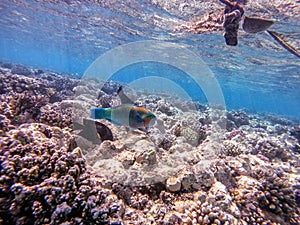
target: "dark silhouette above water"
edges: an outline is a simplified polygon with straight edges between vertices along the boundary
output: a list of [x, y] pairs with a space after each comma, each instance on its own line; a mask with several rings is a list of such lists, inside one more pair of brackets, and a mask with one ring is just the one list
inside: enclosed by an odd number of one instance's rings
[[239, 24], [241, 21], [244, 14], [244, 8], [237, 2], [232, 2], [228, 0], [220, 0], [221, 2], [225, 4], [224, 14], [224, 18], [223, 27], [225, 31], [224, 34], [225, 41], [227, 45], [236, 46], [238, 43], [238, 34]]

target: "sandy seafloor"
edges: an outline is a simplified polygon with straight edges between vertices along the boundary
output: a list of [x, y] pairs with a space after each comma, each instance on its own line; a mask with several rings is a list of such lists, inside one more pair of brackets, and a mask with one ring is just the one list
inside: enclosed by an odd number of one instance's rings
[[0, 70], [0, 92], [1, 96], [0, 111], [0, 160], [1, 164], [0, 193], [0, 224], [179, 224], [300, 224], [300, 175], [299, 171], [300, 135], [300, 125], [290, 120], [271, 115], [248, 114], [242, 111], [223, 112], [219, 109], [187, 101], [182, 101], [166, 94], [138, 93], [136, 101], [152, 111], [158, 117], [157, 125], [146, 133], [102, 121], [112, 130], [115, 140], [94, 143], [81, 136], [73, 128], [74, 122], [82, 123], [82, 117], [88, 117], [89, 108], [97, 106], [110, 106], [120, 104], [120, 100], [116, 94], [119, 84], [109, 82], [105, 85], [98, 81], [82, 81], [50, 72], [2, 63]]

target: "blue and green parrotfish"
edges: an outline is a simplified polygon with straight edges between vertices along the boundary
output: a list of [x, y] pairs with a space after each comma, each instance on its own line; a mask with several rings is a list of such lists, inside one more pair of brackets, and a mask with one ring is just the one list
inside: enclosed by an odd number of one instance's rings
[[145, 108], [130, 104], [123, 104], [121, 105], [120, 105], [108, 108], [92, 108], [90, 111], [91, 115], [91, 118], [96, 119], [104, 119], [108, 120], [117, 125], [121, 125], [128, 126], [131, 128], [146, 130], [147, 131], [149, 127], [154, 125], [156, 120], [156, 119], [155, 115]]

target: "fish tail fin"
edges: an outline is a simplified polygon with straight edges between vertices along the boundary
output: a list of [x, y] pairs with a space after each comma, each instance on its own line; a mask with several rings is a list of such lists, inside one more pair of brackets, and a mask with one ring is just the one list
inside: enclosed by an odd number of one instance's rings
[[92, 108], [90, 111], [90, 117], [93, 119], [110, 119], [111, 115], [110, 110], [109, 110], [105, 108]]

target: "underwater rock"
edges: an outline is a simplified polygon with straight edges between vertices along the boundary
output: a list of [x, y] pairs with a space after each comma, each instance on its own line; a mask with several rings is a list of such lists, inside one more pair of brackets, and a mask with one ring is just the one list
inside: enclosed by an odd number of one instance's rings
[[[248, 125], [250, 124], [249, 117], [245, 112], [241, 111], [232, 111], [227, 113], [227, 119], [229, 120], [228, 124], [230, 124], [230, 122], [232, 122], [234, 123], [234, 127], [237, 128], [243, 125]], [[226, 128], [229, 130], [231, 130], [233, 128], [232, 125]]]
[[[58, 75], [54, 73], [50, 73], [44, 72], [40, 77], [41, 79], [46, 80], [49, 82], [48, 86], [54, 89], [55, 89], [56, 93], [59, 93], [61, 99], [59, 101], [67, 99], [67, 96], [72, 96], [74, 95], [73, 90], [78, 84], [79, 86], [79, 80], [77, 79], [72, 78], [67, 75]], [[72, 91], [68, 93], [64, 91]]]
[[181, 188], [181, 180], [176, 177], [172, 177], [168, 178], [166, 182], [166, 186], [167, 190], [171, 191], [172, 192], [176, 192], [180, 190]]
[[224, 155], [224, 151], [223, 147], [221, 143], [220, 136], [216, 136], [216, 134], [210, 134], [209, 136], [208, 134], [207, 140], [199, 145], [200, 146], [197, 146], [198, 151], [199, 151], [204, 159], [212, 160], [213, 159], [218, 158]]
[[2, 70], [11, 69], [14, 65], [14, 64], [6, 62], [0, 62], [0, 69]]
[[181, 138], [177, 138], [172, 144], [173, 144], [171, 148], [169, 150], [170, 153], [175, 153], [173, 152], [182, 153], [184, 155], [189, 155], [193, 150], [193, 146], [192, 146], [188, 143], [185, 142], [185, 139]]
[[179, 177], [181, 181], [181, 186], [182, 190], [186, 191], [190, 191], [194, 189], [195, 189], [195, 184], [197, 181], [197, 180], [193, 172], [188, 170], [189, 169], [185, 169], [181, 171], [180, 170]]
[[240, 218], [240, 212], [239, 210], [233, 201], [232, 197], [231, 197], [229, 192], [227, 190], [226, 186], [224, 185], [220, 182], [215, 182], [211, 189], [210, 189], [208, 197], [208, 201], [216, 207], [219, 207], [222, 211], [226, 212], [230, 212], [230, 214], [237, 218]]
[[136, 162], [140, 164], [152, 165], [156, 163], [157, 162], [156, 157], [156, 148], [153, 143], [147, 140], [141, 140], [137, 142], [132, 146], [132, 149], [134, 149], [136, 153], [135, 158], [136, 158]]
[[94, 83], [92, 83], [88, 85], [84, 83], [79, 83], [75, 88], [74, 86], [73, 90], [75, 93], [76, 97], [78, 97], [82, 95], [87, 96], [91, 96], [93, 100], [94, 99], [97, 99], [97, 93], [95, 93], [97, 90], [96, 84]]
[[[299, 210], [295, 205], [293, 189], [289, 183], [288, 178], [289, 174], [283, 171], [281, 167], [273, 166], [267, 164], [263, 165], [255, 164], [253, 156], [249, 157], [252, 172], [249, 173], [252, 177], [242, 175], [236, 182], [237, 187], [233, 193], [233, 196], [242, 213], [242, 218], [247, 222], [259, 222], [261, 223], [266, 222], [270, 223], [274, 222], [282, 224], [288, 223], [289, 224], [297, 224], [297, 219], [293, 216], [299, 212], [293, 212], [289, 211], [291, 217], [290, 221], [284, 214], [290, 209], [290, 205], [294, 205], [291, 207], [297, 211]], [[286, 201], [290, 202], [287, 205]], [[282, 207], [288, 207], [283, 209]]]
[[172, 116], [176, 114], [177, 114], [176, 108], [174, 107], [168, 102], [162, 99], [157, 102], [157, 110], [167, 115], [168, 116]]
[[134, 163], [136, 160], [135, 153], [131, 151], [125, 150], [124, 150], [116, 157], [118, 161], [122, 162], [122, 166], [123, 165], [125, 169], [129, 169]]
[[10, 69], [11, 69], [11, 73], [14, 74], [22, 75], [27, 76], [33, 75], [32, 74], [31, 68], [30, 70], [28, 67], [21, 65], [12, 65]]
[[100, 99], [98, 96], [98, 105], [96, 106], [103, 108], [107, 108], [117, 105], [118, 100], [115, 99], [117, 98], [111, 95], [109, 95], [105, 94], [100, 97]]
[[211, 162], [207, 160], [203, 160], [197, 164], [194, 167], [193, 165], [193, 170], [195, 175], [196, 181], [193, 185], [193, 188], [197, 190], [202, 190], [206, 191], [209, 190], [215, 181], [214, 175], [212, 171], [211, 170]]
[[121, 85], [117, 83], [112, 81], [108, 81], [107, 83], [106, 81], [101, 89], [101, 91], [102, 91], [109, 95], [112, 95], [117, 93], [117, 91]]
[[192, 145], [192, 146], [196, 146], [200, 143], [199, 138], [200, 140], [200, 136], [199, 133], [188, 127], [186, 127], [182, 129], [181, 134], [183, 136], [184, 136], [188, 143]]
[[269, 114], [265, 115], [265, 119], [270, 122], [273, 126], [277, 125], [286, 126], [293, 126], [293, 122], [287, 119], [279, 117], [280, 116], [271, 115], [267, 115]]
[[296, 127], [292, 127], [290, 131], [290, 133], [293, 137], [294, 136], [298, 141], [300, 145], [300, 126], [294, 126]]
[[226, 140], [222, 143], [224, 143], [224, 149], [225, 155], [230, 156], [237, 156], [241, 154], [245, 151], [244, 146], [238, 142], [231, 140]]
[[186, 169], [184, 169], [174, 176], [170, 177], [166, 180], [166, 189], [172, 192], [176, 192], [180, 190], [186, 191], [190, 191], [194, 189], [196, 187], [195, 184], [197, 181], [195, 176], [193, 172]]
[[[176, 138], [174, 135], [167, 133], [163, 135], [162, 134], [156, 135], [155, 136], [151, 138], [157, 146], [164, 149], [165, 150], [169, 150], [173, 145], [174, 147], [174, 142]], [[158, 139], [155, 139], [156, 138]]]

